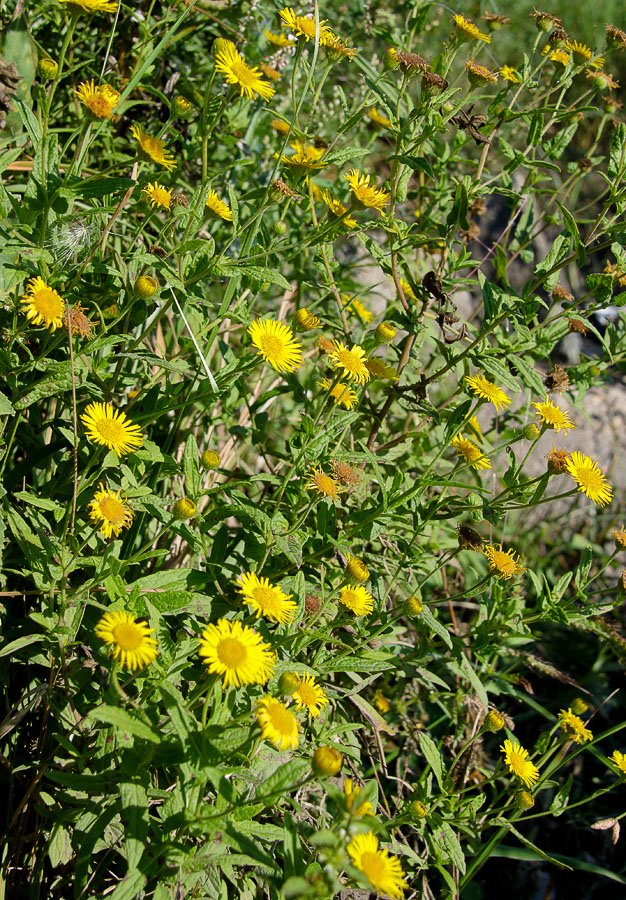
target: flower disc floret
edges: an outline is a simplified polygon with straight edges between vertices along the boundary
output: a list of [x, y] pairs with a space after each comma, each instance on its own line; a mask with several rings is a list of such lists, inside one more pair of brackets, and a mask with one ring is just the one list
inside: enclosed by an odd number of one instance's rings
[[530, 788], [534, 786], [539, 777], [539, 771], [535, 765], [528, 759], [528, 751], [516, 742], [513, 744], [508, 738], [501, 747], [501, 751], [505, 754], [505, 762], [510, 772], [519, 778], [526, 787]]
[[142, 152], [154, 162], [161, 165], [169, 171], [173, 170], [177, 165], [174, 157], [167, 149], [165, 143], [161, 140], [146, 133], [140, 125], [132, 125], [131, 132], [137, 141]]
[[357, 616], [361, 616], [373, 612], [374, 597], [360, 584], [356, 585], [347, 585], [343, 587], [339, 598], [339, 602], [353, 612]]
[[172, 201], [172, 191], [166, 188], [157, 181], [153, 183], [149, 183], [143, 188], [142, 193], [146, 195], [148, 201], [153, 208], [157, 206], [165, 209], [170, 210]]
[[322, 687], [316, 683], [315, 677], [308, 675], [302, 675], [299, 686], [292, 696], [297, 710], [306, 710], [308, 715], [313, 718], [319, 717], [321, 710], [329, 701]]
[[245, 602], [250, 605], [258, 618], [262, 616], [281, 624], [287, 624], [292, 620], [297, 610], [297, 604], [291, 600], [292, 595], [286, 595], [280, 587], [271, 584], [266, 577], [259, 578], [256, 573], [248, 572], [241, 575], [239, 579], [240, 583], [239, 593], [243, 596]]
[[354, 168], [344, 175], [348, 182], [356, 202], [363, 207], [377, 209], [382, 212], [389, 199], [389, 193], [380, 188], [370, 186], [370, 175], [362, 175], [358, 169]]
[[363, 384], [370, 380], [370, 373], [365, 364], [365, 350], [358, 345], [353, 344], [349, 350], [342, 342], [334, 340], [333, 345], [333, 351], [329, 356], [334, 368], [342, 370], [343, 375], [352, 381]]
[[484, 376], [481, 375], [477, 376], [465, 376], [465, 380], [469, 385], [471, 390], [479, 397], [492, 403], [498, 412], [502, 409], [510, 405], [511, 400], [504, 390], [491, 382]]
[[302, 173], [313, 170], [318, 170], [326, 167], [327, 163], [321, 160], [326, 150], [326, 147], [316, 147], [313, 145], [306, 145], [298, 139], [290, 143], [290, 147], [295, 150], [295, 153], [288, 155], [282, 155], [280, 158], [282, 162], [291, 166]]
[[567, 434], [569, 430], [575, 429], [577, 426], [572, 423], [569, 413], [551, 402], [547, 394], [546, 395], [545, 401], [533, 403], [532, 406], [535, 410], [537, 420], [547, 427], [552, 429], [557, 432], [563, 431]]
[[65, 309], [65, 300], [39, 276], [32, 279], [27, 283], [25, 295], [21, 299], [28, 320], [34, 325], [42, 324], [47, 328], [53, 331], [62, 326]]
[[256, 717], [261, 729], [261, 735], [263, 739], [267, 740], [280, 751], [297, 748], [299, 744], [299, 724], [297, 719], [285, 704], [270, 696], [266, 696], [258, 701], [256, 711]]
[[256, 94], [269, 101], [273, 97], [275, 90], [270, 83], [262, 79], [260, 70], [256, 67], [251, 67], [237, 50], [235, 46], [231, 44], [218, 50], [215, 57], [216, 70], [224, 75], [228, 84], [240, 86], [240, 96], [245, 96], [249, 99], [253, 99]]
[[222, 676], [223, 687], [228, 688], [232, 686], [238, 687], [250, 684], [265, 684], [273, 674], [275, 663], [275, 655], [269, 644], [264, 643], [260, 635], [251, 628], [238, 621], [230, 621], [222, 618], [210, 625], [203, 631], [200, 643], [199, 654], [208, 668], [209, 673]]
[[95, 442], [116, 452], [119, 456], [123, 456], [140, 448], [143, 444], [143, 435], [139, 426], [131, 422], [124, 412], [115, 409], [108, 404], [95, 402], [88, 405], [81, 416], [81, 420], [84, 426], [88, 437]]
[[157, 647], [157, 641], [151, 635], [155, 629], [149, 627], [146, 623], [137, 621], [134, 616], [123, 610], [106, 612], [96, 626], [95, 633], [109, 648], [113, 658], [119, 661], [122, 668], [132, 670], [143, 668], [153, 662], [158, 654]]
[[586, 495], [595, 505], [606, 506], [612, 499], [612, 487], [605, 482], [605, 477], [599, 465], [589, 457], [575, 450], [566, 461], [567, 473], [578, 485], [578, 490]]
[[358, 834], [350, 842], [346, 848], [353, 864], [367, 879], [376, 892], [387, 895], [395, 900], [401, 900], [405, 891], [409, 888], [400, 863], [396, 857], [390, 855], [387, 850], [380, 848], [378, 839], [372, 831], [365, 834]]
[[511, 547], [507, 552], [503, 551], [500, 543], [493, 545], [487, 545], [483, 551], [488, 560], [489, 568], [496, 577], [507, 580], [526, 571], [525, 567], [516, 558], [515, 552]]
[[116, 492], [107, 489], [100, 483], [99, 488], [89, 506], [90, 510], [89, 515], [92, 521], [100, 524], [100, 533], [107, 539], [113, 535], [117, 537], [124, 528], [129, 528], [133, 520], [133, 511], [123, 498], [120, 491]]
[[85, 106], [96, 118], [105, 119], [111, 119], [114, 111], [120, 100], [121, 94], [109, 84], [104, 84], [96, 86], [93, 79], [80, 85], [76, 92], [77, 96]]
[[279, 321], [257, 319], [249, 326], [248, 330], [253, 344], [265, 361], [269, 363], [278, 372], [291, 372], [297, 369], [302, 363], [301, 344], [296, 340], [290, 327], [283, 322]]

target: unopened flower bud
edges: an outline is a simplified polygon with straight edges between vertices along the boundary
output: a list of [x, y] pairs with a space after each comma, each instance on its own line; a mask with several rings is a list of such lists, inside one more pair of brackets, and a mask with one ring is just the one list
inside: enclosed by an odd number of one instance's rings
[[571, 705], [572, 712], [577, 715], [580, 716], [584, 715], [589, 709], [589, 705], [584, 699], [580, 697], [576, 697], [573, 701]]
[[377, 327], [375, 333], [376, 340], [380, 343], [388, 343], [393, 340], [396, 334], [396, 328], [391, 323], [385, 322], [381, 322]]
[[174, 114], [182, 118], [189, 116], [192, 111], [192, 103], [184, 97], [178, 94], [173, 100], [171, 108]]
[[215, 469], [219, 467], [220, 463], [220, 455], [216, 451], [212, 450], [206, 450], [202, 453], [201, 460], [202, 464], [205, 468], [210, 469]]
[[536, 440], [541, 434], [540, 430], [536, 424], [531, 423], [526, 425], [523, 429], [523, 434], [525, 439], [530, 440]]
[[416, 595], [411, 595], [405, 602], [404, 606], [406, 615], [412, 617], [420, 615], [423, 610], [423, 602], [420, 596]]
[[174, 505], [173, 510], [173, 514], [176, 519], [181, 520], [190, 518], [196, 513], [196, 505], [194, 501], [186, 497], [178, 500]]
[[389, 48], [385, 53], [383, 59], [383, 64], [384, 68], [390, 70], [394, 70], [398, 69], [400, 65], [400, 61], [398, 57], [397, 51], [393, 48]]
[[225, 51], [231, 48], [235, 48], [235, 44], [228, 39], [217, 37], [211, 47], [211, 52], [214, 57], [217, 53], [221, 51]]
[[409, 803], [409, 814], [416, 818], [422, 818], [426, 817], [428, 812], [427, 808], [423, 802], [418, 800], [414, 800]]
[[515, 805], [517, 809], [522, 810], [527, 810], [533, 807], [535, 802], [533, 796], [527, 791], [521, 791], [516, 794], [515, 801]]
[[348, 581], [359, 583], [364, 583], [369, 579], [370, 575], [369, 570], [362, 560], [356, 557], [349, 556], [346, 567], [346, 577]]
[[40, 77], [45, 80], [51, 80], [55, 78], [59, 69], [58, 63], [53, 58], [45, 57], [40, 59], [37, 66], [37, 72]]
[[297, 324], [300, 330], [305, 331], [311, 330], [319, 327], [321, 323], [319, 318], [313, 314], [308, 309], [302, 307], [296, 311], [296, 318]]
[[286, 222], [282, 220], [279, 220], [273, 223], [273, 230], [276, 235], [281, 236], [285, 234], [287, 230], [287, 226]]
[[298, 673], [291, 671], [286, 671], [281, 674], [278, 683], [278, 690], [282, 696], [291, 696], [301, 686], [301, 679]]
[[336, 749], [328, 745], [324, 745], [315, 750], [312, 759], [312, 768], [315, 775], [320, 776], [333, 776], [338, 774], [342, 767], [343, 761], [343, 755]]
[[502, 729], [505, 725], [505, 721], [502, 715], [495, 710], [490, 710], [487, 714], [484, 721], [484, 728], [489, 731], [494, 733]]
[[149, 299], [156, 294], [158, 287], [158, 282], [154, 277], [147, 275], [142, 275], [136, 279], [134, 287], [136, 295], [143, 299]]

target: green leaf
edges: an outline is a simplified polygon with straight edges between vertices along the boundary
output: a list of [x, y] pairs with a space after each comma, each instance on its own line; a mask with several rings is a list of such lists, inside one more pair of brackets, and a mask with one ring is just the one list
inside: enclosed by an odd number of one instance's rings
[[465, 858], [458, 838], [451, 826], [447, 822], [443, 822], [439, 830], [444, 844], [454, 865], [459, 869], [462, 874], [465, 874], [466, 868]]
[[185, 490], [187, 495], [196, 503], [200, 495], [201, 487], [201, 476], [199, 466], [199, 451], [195, 437], [192, 432], [187, 438], [183, 455], [182, 464], [185, 480]]
[[0, 392], [0, 415], [11, 415], [15, 413], [15, 409], [12, 404], [9, 400], [4, 394]]
[[625, 163], [626, 147], [626, 125], [623, 121], [618, 123], [613, 134], [607, 168], [607, 174], [612, 179], [617, 179], [623, 172]]
[[46, 636], [42, 634], [33, 634], [20, 637], [1, 647], [0, 648], [0, 657], [16, 654], [15, 653], [19, 650], [34, 643], [40, 642], [44, 640]]
[[143, 855], [146, 845], [149, 827], [148, 814], [148, 798], [146, 787], [148, 772], [144, 767], [142, 782], [139, 775], [131, 781], [121, 781], [119, 789], [122, 806], [122, 820], [124, 824], [124, 839], [126, 860], [130, 870], [137, 868]]
[[137, 183], [131, 179], [124, 177], [106, 177], [93, 180], [84, 181], [71, 185], [69, 189], [78, 196], [85, 198], [94, 198], [101, 197], [111, 194], [118, 194], [124, 192]]
[[453, 646], [451, 637], [448, 630], [439, 620], [435, 618], [433, 614], [427, 606], [424, 606], [419, 618], [427, 624], [429, 628], [442, 638], [449, 648]]
[[554, 816], [558, 817], [564, 812], [568, 805], [569, 797], [573, 782], [573, 776], [571, 773], [564, 784], [555, 795], [550, 806], [550, 810]]
[[537, 854], [537, 856], [558, 866], [571, 870], [571, 866], [561, 861], [557, 858], [549, 855], [543, 851], [534, 844], [520, 832], [515, 827], [511, 822], [502, 822], [503, 825], [518, 838], [523, 845]]
[[100, 722], [115, 727], [118, 731], [125, 732], [137, 737], [157, 744], [161, 742], [163, 736], [155, 731], [136, 715], [120, 708], [104, 705], [89, 711], [87, 718], [94, 722]]
[[459, 668], [464, 675], [473, 687], [485, 710], [488, 708], [489, 703], [487, 693], [481, 681], [466, 657], [463, 653], [458, 659]]
[[65, 828], [61, 822], [57, 821], [52, 827], [50, 839], [48, 847], [48, 854], [52, 868], [56, 868], [60, 865], [65, 865], [70, 862], [73, 856], [73, 850], [70, 832]]
[[432, 770], [441, 791], [445, 793], [444, 782], [444, 774], [442, 758], [437, 747], [428, 734], [424, 732], [420, 732], [418, 738], [421, 750], [427, 762]]
[[256, 802], [262, 802], [268, 807], [275, 802], [277, 797], [289, 792], [299, 785], [303, 778], [310, 770], [310, 760], [301, 758], [295, 758], [281, 766], [263, 782], [255, 799]]
[[239, 277], [246, 276], [255, 281], [262, 283], [276, 284], [286, 290], [290, 290], [290, 284], [280, 272], [268, 267], [242, 265], [238, 266], [234, 265], [220, 265], [214, 267], [214, 274], [220, 277]]

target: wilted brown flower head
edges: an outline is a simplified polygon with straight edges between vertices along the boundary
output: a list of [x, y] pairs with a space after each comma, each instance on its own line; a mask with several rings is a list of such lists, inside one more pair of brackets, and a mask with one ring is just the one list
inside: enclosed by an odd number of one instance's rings
[[429, 95], [438, 94], [447, 89], [448, 83], [442, 76], [430, 71], [425, 71], [422, 73], [421, 84], [421, 88], [424, 93]]
[[172, 195], [171, 204], [173, 208], [180, 206], [187, 208], [189, 204], [189, 200], [182, 191], [178, 191]]
[[606, 40], [608, 48], [618, 49], [622, 50], [626, 49], [626, 32], [623, 30], [611, 24], [606, 24]]
[[481, 535], [473, 528], [466, 524], [460, 524], [458, 527], [458, 541], [460, 549], [469, 549], [477, 552], [481, 551], [484, 543]]
[[280, 195], [287, 197], [299, 197], [300, 195], [286, 184], [282, 178], [276, 178], [271, 183], [271, 188], [275, 191]]
[[317, 347], [322, 351], [328, 354], [333, 353], [335, 349], [331, 341], [321, 335], [317, 339]]
[[565, 301], [570, 303], [574, 301], [574, 296], [571, 292], [561, 285], [557, 284], [552, 290], [551, 295], [554, 301]]
[[410, 74], [423, 73], [427, 71], [430, 67], [429, 63], [422, 57], [418, 54], [401, 50], [397, 50], [397, 58], [399, 62], [399, 69]]
[[361, 477], [361, 472], [343, 460], [332, 459], [330, 463], [334, 476], [344, 485], [350, 487], [354, 487], [358, 485]]
[[569, 452], [564, 449], [556, 449], [553, 445], [551, 450], [545, 457], [548, 461], [548, 471], [552, 474], [566, 474], [568, 471], [567, 461], [570, 457]]
[[568, 328], [570, 332], [574, 332], [582, 334], [583, 336], [587, 336], [588, 330], [584, 323], [581, 319], [573, 318], [568, 318]]
[[563, 392], [569, 387], [570, 381], [567, 372], [561, 364], [555, 364], [553, 370], [546, 375], [544, 379], [544, 382], [549, 392]]
[[494, 31], [504, 26], [511, 24], [511, 20], [508, 16], [504, 15], [485, 12], [481, 17], [482, 20], [486, 22], [490, 30]]
[[80, 304], [75, 304], [67, 310], [64, 315], [64, 324], [73, 335], [77, 335], [84, 339], [91, 339], [94, 333], [93, 324], [85, 315], [83, 309]]
[[305, 596], [305, 615], [310, 616], [314, 615], [319, 611], [321, 607], [321, 603], [320, 599], [318, 595], [313, 593], [307, 593]]
[[461, 235], [462, 239], [466, 244], [470, 243], [475, 240], [480, 236], [480, 228], [479, 224], [472, 219], [469, 219], [468, 224], [469, 225], [468, 229], [461, 229]]
[[530, 17], [534, 18], [538, 29], [546, 32], [552, 30], [553, 27], [558, 26], [562, 26], [562, 19], [559, 17], [543, 11], [538, 10], [533, 6], [533, 11], [530, 15]]
[[553, 49], [558, 49], [566, 47], [570, 42], [570, 37], [566, 31], [561, 27], [555, 27], [548, 38], [548, 42]]
[[165, 259], [168, 255], [166, 250], [161, 245], [155, 244], [149, 248], [149, 252], [157, 257], [161, 259]]
[[478, 217], [482, 217], [486, 213], [487, 209], [486, 203], [483, 198], [476, 198], [473, 202], [469, 208], [470, 215]]

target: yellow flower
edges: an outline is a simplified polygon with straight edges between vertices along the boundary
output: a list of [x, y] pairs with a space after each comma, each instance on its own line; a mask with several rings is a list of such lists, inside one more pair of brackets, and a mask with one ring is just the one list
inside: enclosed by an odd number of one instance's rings
[[358, 402], [358, 397], [355, 391], [346, 383], [339, 381], [334, 383], [325, 378], [318, 382], [318, 386], [327, 391], [334, 400], [335, 405], [340, 405], [349, 410], [353, 408]]
[[297, 152], [290, 155], [282, 155], [280, 158], [282, 162], [302, 171], [309, 171], [323, 168], [328, 164], [319, 160], [325, 153], [326, 147], [307, 146], [298, 139], [289, 145]]
[[360, 818], [366, 815], [374, 815], [375, 811], [372, 803], [368, 801], [358, 804], [359, 797], [361, 792], [358, 787], [353, 787], [353, 782], [351, 778], [345, 778], [343, 786], [345, 800], [346, 810], [351, 814], [352, 818]]
[[346, 39], [342, 40], [332, 32], [330, 36], [324, 42], [324, 47], [327, 58], [330, 63], [335, 63], [346, 58], [351, 61], [358, 52], [358, 49], [349, 47]]
[[391, 705], [381, 689], [377, 689], [374, 694], [374, 704], [378, 711], [382, 714], [386, 714], [391, 709]]
[[190, 497], [184, 497], [177, 500], [173, 506], [172, 513], [175, 519], [180, 521], [191, 518], [195, 515], [197, 508], [196, 504]]
[[591, 731], [585, 727], [581, 718], [573, 713], [572, 708], [565, 710], [561, 710], [558, 715], [559, 722], [562, 729], [568, 739], [578, 744], [594, 739]]
[[205, 205], [211, 214], [215, 217], [219, 217], [227, 221], [232, 221], [233, 217], [230, 207], [223, 201], [219, 198], [215, 190], [211, 189], [209, 192]]
[[156, 639], [150, 636], [155, 631], [143, 622], [138, 622], [132, 614], [122, 610], [106, 612], [99, 621], [95, 629], [95, 633], [109, 648], [114, 659], [119, 660], [122, 667], [131, 670], [140, 669], [150, 664], [158, 655]]
[[343, 755], [335, 748], [327, 745], [323, 745], [316, 749], [313, 755], [311, 763], [312, 769], [315, 774], [320, 777], [337, 775], [342, 768], [343, 760]]
[[363, 384], [370, 380], [370, 374], [363, 359], [365, 352], [363, 348], [355, 344], [349, 349], [342, 342], [334, 340], [333, 343], [333, 352], [329, 355], [329, 359], [332, 363], [335, 369], [341, 369], [346, 377], [350, 380]]
[[505, 80], [512, 83], [520, 83], [521, 80], [519, 75], [515, 69], [510, 66], [504, 65], [500, 70], [500, 76]]
[[[307, 16], [297, 16], [292, 7], [286, 7], [278, 13], [282, 21], [282, 26], [287, 28], [298, 37], [304, 38], [307, 43], [311, 39], [315, 39], [316, 31], [315, 22], [314, 18]], [[319, 43], [323, 45], [335, 37], [331, 29], [325, 24], [327, 20], [320, 20], [319, 25]]]
[[508, 767], [510, 772], [515, 775], [524, 783], [526, 787], [533, 787], [539, 777], [539, 771], [535, 765], [528, 759], [528, 751], [523, 748], [519, 743], [513, 743], [508, 738], [501, 747], [501, 751], [505, 754], [505, 762]]
[[484, 66], [474, 63], [473, 59], [464, 64], [470, 82], [473, 86], [478, 87], [486, 86], [491, 83], [497, 83], [498, 76], [498, 72], [492, 72]]
[[328, 190], [322, 188], [321, 197], [323, 201], [328, 208], [331, 214], [336, 217], [341, 219], [341, 224], [351, 229], [355, 228], [358, 225], [356, 221], [352, 216], [346, 215], [348, 209], [338, 201], [332, 197]]
[[253, 344], [266, 362], [270, 363], [275, 370], [281, 372], [291, 372], [297, 369], [302, 363], [301, 352], [301, 345], [296, 341], [292, 330], [284, 322], [278, 321], [257, 319], [247, 328]]
[[216, 54], [215, 59], [216, 70], [224, 74], [228, 84], [240, 86], [240, 96], [245, 96], [249, 99], [253, 99], [256, 94], [269, 101], [275, 93], [269, 82], [263, 80], [259, 69], [248, 65], [243, 57], [233, 44], [219, 49]]
[[39, 276], [30, 280], [27, 284], [26, 294], [21, 298], [21, 302], [24, 306], [27, 318], [34, 325], [44, 324], [46, 328], [53, 331], [62, 326], [65, 309], [65, 300]]
[[399, 378], [399, 374], [396, 368], [389, 366], [379, 357], [372, 357], [366, 361], [366, 366], [372, 378], [377, 379], [387, 378], [396, 382]]
[[549, 399], [547, 393], [544, 403], [539, 402], [531, 404], [536, 411], [536, 418], [541, 421], [543, 425], [553, 429], [557, 432], [562, 430], [566, 433], [570, 430], [578, 427], [571, 422], [568, 412], [553, 404]]
[[287, 134], [290, 129], [289, 123], [277, 118], [273, 118], [270, 122], [270, 127], [276, 131], [283, 134]]
[[381, 188], [376, 188], [370, 185], [370, 175], [361, 175], [359, 170], [354, 168], [344, 175], [350, 185], [351, 190], [357, 203], [364, 207], [377, 209], [382, 212], [389, 199], [389, 194]]
[[300, 307], [296, 313], [296, 320], [301, 330], [306, 331], [313, 330], [321, 327], [321, 323], [320, 318], [313, 314], [305, 307]]
[[459, 41], [464, 42], [479, 40], [485, 43], [490, 43], [491, 39], [489, 35], [480, 32], [479, 28], [474, 24], [460, 15], [454, 15], [454, 23], [456, 27], [456, 33]]
[[315, 490], [319, 495], [328, 497], [335, 501], [339, 494], [344, 490], [337, 480], [330, 476], [324, 473], [321, 467], [313, 467], [308, 474], [309, 479], [305, 486], [307, 490]]
[[615, 750], [609, 760], [617, 766], [620, 771], [622, 775], [626, 775], [626, 755], [617, 750]]
[[[566, 49], [570, 51], [572, 55], [575, 64], [580, 66], [589, 64], [593, 54], [590, 48], [584, 44], [577, 41], [571, 41], [566, 44]], [[592, 62], [591, 66], [596, 69], [601, 68], [605, 61], [603, 58], [599, 58]]]
[[617, 529], [611, 532], [611, 536], [612, 536], [615, 542], [616, 550], [626, 549], [626, 529], [623, 524]]
[[167, 189], [157, 181], [153, 183], [149, 183], [142, 189], [142, 194], [146, 194], [148, 201], [152, 207], [158, 206], [170, 210], [172, 197], [172, 190]]
[[352, 295], [342, 292], [341, 297], [345, 307], [350, 314], [354, 314], [363, 322], [367, 324], [374, 318], [374, 314], [357, 298]]
[[309, 716], [313, 718], [319, 717], [321, 710], [324, 705], [328, 704], [329, 700], [321, 686], [317, 684], [314, 677], [310, 675], [302, 675], [299, 687], [292, 695], [297, 709], [302, 710], [306, 709]]
[[384, 128], [391, 128], [392, 123], [388, 118], [381, 113], [374, 106], [368, 110], [367, 114], [370, 120], [377, 125]]
[[470, 440], [461, 434], [457, 434], [453, 439], [451, 443], [455, 448], [459, 457], [463, 459], [475, 469], [492, 469], [491, 461], [483, 454], [479, 447]]
[[358, 583], [363, 583], [369, 580], [370, 576], [370, 572], [364, 562], [359, 558], [348, 554], [346, 564], [346, 580]]
[[279, 750], [296, 749], [299, 744], [299, 725], [298, 721], [291, 711], [281, 702], [270, 696], [266, 696], [258, 701], [256, 711], [256, 717], [261, 729], [262, 738], [267, 740]]
[[101, 85], [96, 86], [93, 79], [80, 85], [76, 92], [77, 96], [95, 117], [103, 119], [111, 119], [116, 106], [119, 102], [121, 94], [110, 85], [105, 83]]
[[68, 4], [79, 8], [86, 12], [116, 12], [118, 8], [118, 2], [110, 2], [110, 0], [59, 0], [59, 2]]
[[375, 331], [375, 337], [378, 342], [383, 343], [388, 343], [394, 340], [397, 332], [396, 327], [390, 322], [383, 321], [379, 323]]
[[138, 449], [143, 445], [143, 435], [139, 426], [130, 422], [125, 413], [115, 409], [108, 404], [95, 402], [88, 405], [81, 416], [81, 420], [86, 430], [87, 436], [96, 443], [116, 452], [120, 457]]
[[549, 44], [544, 47], [542, 54], [545, 55], [549, 54], [549, 58], [553, 63], [558, 63], [564, 67], [567, 66], [571, 56], [570, 51], [563, 49], [557, 49], [552, 52]]
[[286, 624], [292, 620], [297, 610], [297, 604], [291, 600], [292, 595], [286, 595], [280, 587], [272, 585], [268, 579], [264, 577], [259, 578], [254, 572], [247, 572], [240, 576], [239, 580], [241, 585], [239, 591], [243, 596], [246, 603], [251, 606], [257, 618], [264, 616], [275, 622]]
[[482, 442], [482, 431], [477, 417], [478, 416], [474, 415], [469, 418], [468, 423], [467, 423], [473, 432], [475, 437]]
[[403, 894], [409, 887], [400, 863], [396, 857], [389, 855], [388, 851], [379, 847], [379, 840], [372, 831], [365, 834], [358, 834], [350, 842], [347, 847], [347, 851], [354, 866], [363, 873], [375, 891], [381, 894], [386, 894], [394, 900], [402, 900]]
[[370, 593], [361, 585], [351, 585], [342, 587], [339, 602], [348, 608], [357, 616], [372, 613], [374, 599]]
[[221, 618], [215, 624], [211, 624], [203, 631], [199, 650], [199, 654], [208, 668], [209, 673], [222, 676], [224, 688], [253, 684], [265, 684], [273, 674], [275, 663], [275, 655], [269, 644], [263, 642], [261, 636], [251, 628], [238, 621], [231, 621]]
[[504, 552], [500, 543], [493, 545], [488, 545], [482, 551], [488, 560], [490, 570], [499, 578], [503, 578], [507, 580], [526, 571], [524, 566], [515, 557], [515, 552], [512, 548]]
[[89, 517], [94, 521], [101, 523], [100, 532], [107, 540], [113, 534], [117, 537], [123, 529], [131, 526], [133, 518], [133, 511], [121, 497], [121, 492], [114, 492], [107, 489], [100, 483], [98, 491], [89, 505], [90, 509]]
[[606, 483], [604, 474], [598, 464], [587, 456], [575, 450], [566, 462], [568, 476], [577, 482], [579, 491], [584, 493], [595, 504], [605, 507], [612, 499], [612, 487]]
[[137, 141], [142, 152], [154, 162], [161, 165], [169, 171], [173, 170], [176, 166], [176, 162], [172, 154], [167, 150], [164, 142], [158, 138], [148, 135], [140, 125], [132, 125], [131, 132]]
[[497, 411], [508, 406], [511, 401], [510, 397], [502, 389], [491, 382], [484, 376], [465, 376], [465, 381], [469, 384], [472, 391], [481, 398], [493, 403]]
[[273, 33], [266, 29], [264, 31], [265, 36], [270, 43], [278, 47], [292, 47], [296, 46], [296, 42], [289, 39], [286, 35]]

